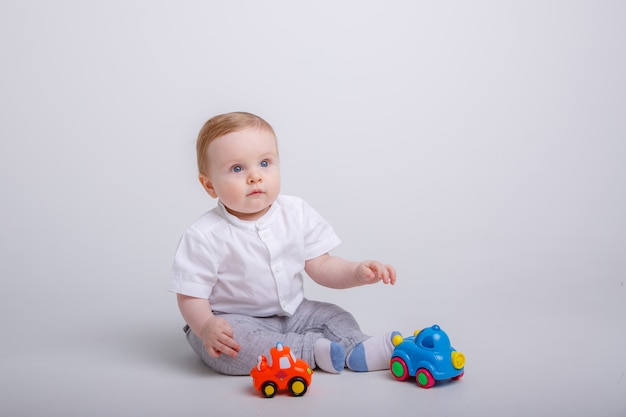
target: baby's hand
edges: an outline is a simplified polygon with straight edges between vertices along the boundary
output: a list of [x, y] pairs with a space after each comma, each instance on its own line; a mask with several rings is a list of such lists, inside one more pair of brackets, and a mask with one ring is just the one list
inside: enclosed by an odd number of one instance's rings
[[355, 272], [356, 274], [357, 280], [365, 284], [371, 284], [382, 280], [384, 284], [395, 284], [396, 280], [396, 273], [394, 268], [390, 265], [385, 265], [378, 261], [369, 260], [363, 262], [358, 265]]
[[240, 348], [239, 344], [234, 340], [232, 328], [228, 322], [222, 318], [213, 316], [208, 319], [204, 322], [201, 332], [201, 336], [208, 353], [212, 357], [218, 357], [223, 353], [234, 358], [236, 356]]

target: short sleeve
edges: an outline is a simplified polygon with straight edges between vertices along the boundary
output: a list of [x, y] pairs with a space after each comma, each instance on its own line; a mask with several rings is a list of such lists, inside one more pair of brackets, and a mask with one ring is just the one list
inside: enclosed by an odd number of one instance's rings
[[312, 259], [330, 251], [338, 246], [342, 242], [336, 234], [331, 224], [327, 221], [314, 209], [307, 203], [302, 200], [302, 218], [304, 234], [304, 256], [306, 260]]
[[195, 297], [208, 299], [217, 280], [217, 269], [212, 261], [212, 253], [207, 241], [197, 231], [190, 229], [183, 236], [179, 242], [174, 258], [168, 290], [173, 292]]

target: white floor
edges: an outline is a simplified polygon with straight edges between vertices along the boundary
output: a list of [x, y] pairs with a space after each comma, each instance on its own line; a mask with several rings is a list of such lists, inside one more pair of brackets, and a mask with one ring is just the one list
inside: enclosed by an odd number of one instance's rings
[[[626, 310], [623, 302], [625, 288], [620, 284], [612, 294], [604, 294], [606, 302], [603, 308], [590, 311], [563, 302], [558, 306], [489, 296], [453, 310], [438, 312], [453, 342], [468, 357], [464, 379], [439, 384], [428, 390], [418, 388], [414, 381], [396, 382], [387, 372], [328, 374], [316, 372], [308, 392], [300, 399], [281, 394], [267, 400], [254, 390], [249, 377], [229, 377], [216, 374], [205, 368], [186, 344], [175, 309], [169, 303], [173, 298], [162, 297], [163, 310], [152, 315], [140, 314], [135, 318], [109, 317], [108, 321], [90, 327], [88, 315], [63, 325], [54, 323], [55, 316], [42, 317], [41, 339], [32, 335], [37, 329], [11, 325], [12, 320], [3, 320], [3, 327], [15, 337], [5, 338], [2, 345], [0, 385], [3, 399], [0, 405], [0, 414], [7, 416], [169, 416], [192, 415], [273, 416], [281, 414], [311, 416], [350, 414], [365, 416], [395, 415], [410, 413], [432, 416], [481, 416], [492, 415], [521, 416], [626, 416]], [[349, 302], [366, 329], [382, 330], [381, 313]], [[396, 321], [402, 332], [411, 333], [412, 316]], [[597, 292], [578, 295], [591, 297], [598, 296]], [[382, 305], [391, 312], [395, 307]]]

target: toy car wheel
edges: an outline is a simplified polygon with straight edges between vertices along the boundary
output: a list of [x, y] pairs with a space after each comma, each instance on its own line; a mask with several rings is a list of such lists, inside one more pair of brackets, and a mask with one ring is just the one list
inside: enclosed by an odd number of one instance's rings
[[419, 386], [426, 389], [431, 387], [435, 384], [435, 380], [431, 373], [426, 369], [422, 368], [421, 368], [417, 370], [416, 375], [416, 381], [418, 385]]
[[267, 398], [271, 398], [274, 397], [277, 391], [277, 387], [276, 384], [270, 381], [266, 381], [261, 387], [261, 391], [263, 395]]
[[301, 396], [305, 394], [307, 390], [308, 387], [306, 382], [303, 378], [299, 377], [296, 377], [289, 381], [289, 389], [293, 396]]
[[409, 372], [408, 367], [404, 360], [398, 357], [393, 357], [390, 363], [390, 370], [393, 377], [397, 380], [405, 380], [409, 377]]
[[462, 373], [452, 378], [454, 380], [458, 380], [463, 377], [464, 373], [463, 371]]

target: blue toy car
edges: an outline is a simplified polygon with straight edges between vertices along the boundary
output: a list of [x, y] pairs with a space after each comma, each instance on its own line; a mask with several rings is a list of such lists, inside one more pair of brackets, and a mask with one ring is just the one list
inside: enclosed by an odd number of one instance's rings
[[464, 374], [465, 356], [452, 347], [448, 335], [439, 326], [435, 325], [416, 331], [413, 336], [405, 337], [397, 334], [392, 340], [395, 347], [390, 360], [390, 372], [396, 380], [404, 380], [414, 376], [419, 387], [426, 388], [432, 387], [436, 381], [448, 379], [459, 380]]

